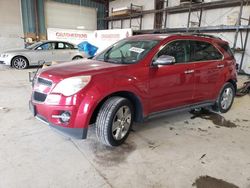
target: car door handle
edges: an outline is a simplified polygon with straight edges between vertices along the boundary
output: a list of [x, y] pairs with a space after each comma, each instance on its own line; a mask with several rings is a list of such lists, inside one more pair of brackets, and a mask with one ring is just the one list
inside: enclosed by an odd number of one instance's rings
[[191, 74], [195, 71], [193, 70], [188, 70], [183, 73], [187, 74]]
[[217, 65], [217, 68], [223, 68], [224, 66], [222, 63], [221, 65]]

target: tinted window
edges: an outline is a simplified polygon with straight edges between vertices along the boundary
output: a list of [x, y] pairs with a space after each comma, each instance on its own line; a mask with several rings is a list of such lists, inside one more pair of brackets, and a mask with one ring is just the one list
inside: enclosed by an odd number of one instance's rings
[[202, 61], [213, 60], [217, 60], [222, 59], [222, 54], [211, 44], [206, 42], [198, 41], [190, 41], [191, 49], [191, 61]]
[[162, 55], [167, 55], [175, 57], [176, 63], [181, 63], [190, 61], [189, 60], [189, 45], [188, 41], [182, 40], [177, 40], [179, 41], [175, 41], [168, 44], [159, 52], [155, 58], [157, 58], [161, 56]]
[[227, 54], [231, 57], [234, 57], [233, 53], [228, 44], [220, 44], [221, 48], [223, 48], [226, 53], [229, 53]]

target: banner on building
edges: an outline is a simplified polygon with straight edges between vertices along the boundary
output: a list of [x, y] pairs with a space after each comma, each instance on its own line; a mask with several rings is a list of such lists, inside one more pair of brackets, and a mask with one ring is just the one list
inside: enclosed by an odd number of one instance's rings
[[90, 35], [93, 35], [94, 31], [84, 30], [74, 30], [68, 29], [52, 28], [48, 28], [47, 31], [47, 36], [48, 40], [52, 40], [61, 41], [69, 42], [74, 44], [78, 44], [84, 41], [88, 41], [88, 40], [90, 37]]
[[47, 31], [47, 36], [48, 40], [56, 40], [68, 42], [78, 45], [78, 44], [83, 42], [86, 41], [95, 46], [99, 48], [98, 49], [97, 53], [105, 49], [118, 41], [127, 37], [132, 36], [132, 29], [121, 29], [101, 30], [90, 31], [88, 30], [74, 30], [68, 29], [52, 28], [48, 28]]
[[89, 40], [90, 43], [98, 47], [99, 48], [97, 53], [105, 49], [111, 45], [115, 43], [120, 40], [130, 36], [132, 36], [132, 29], [111, 29], [109, 30], [98, 30], [94, 31], [93, 35], [92, 36]]

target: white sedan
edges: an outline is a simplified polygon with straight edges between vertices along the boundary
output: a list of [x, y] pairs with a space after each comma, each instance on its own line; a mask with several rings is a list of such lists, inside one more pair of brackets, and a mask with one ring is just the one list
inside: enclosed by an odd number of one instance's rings
[[53, 61], [62, 62], [69, 61], [82, 58], [85, 56], [83, 52], [80, 52], [78, 48], [73, 44], [67, 42], [57, 41], [44, 41], [42, 42], [38, 42], [32, 45], [31, 45], [24, 49], [7, 51], [1, 54], [0, 57], [0, 64], [3, 64], [8, 65], [17, 69], [24, 69], [30, 66], [35, 65], [39, 65], [40, 62], [50, 63]]

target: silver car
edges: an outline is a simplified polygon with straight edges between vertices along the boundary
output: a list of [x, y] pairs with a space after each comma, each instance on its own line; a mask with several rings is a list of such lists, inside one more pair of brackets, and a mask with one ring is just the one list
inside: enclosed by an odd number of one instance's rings
[[3, 64], [8, 65], [17, 69], [24, 69], [32, 65], [39, 65], [39, 62], [44, 62], [47, 64], [51, 63], [53, 61], [60, 62], [69, 61], [82, 58], [84, 57], [84, 53], [79, 51], [79, 49], [73, 44], [67, 42], [57, 41], [45, 41], [41, 42], [38, 42], [29, 46], [28, 47], [24, 49], [7, 51], [1, 54], [0, 57], [0, 64]]

